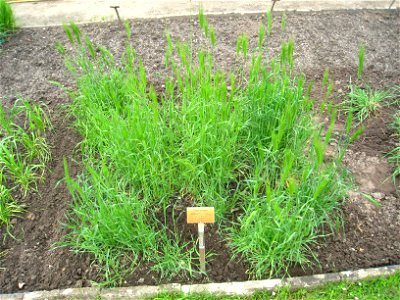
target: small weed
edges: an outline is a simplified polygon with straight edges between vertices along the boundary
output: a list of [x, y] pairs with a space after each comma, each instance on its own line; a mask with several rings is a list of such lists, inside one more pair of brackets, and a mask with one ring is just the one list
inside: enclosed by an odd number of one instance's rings
[[8, 232], [11, 225], [11, 220], [14, 216], [23, 211], [22, 207], [15, 202], [12, 197], [9, 189], [4, 185], [5, 183], [5, 179], [1, 169], [0, 172], [0, 226], [5, 224]]
[[398, 112], [394, 115], [393, 120], [392, 124], [391, 122], [391, 127], [394, 131], [396, 136], [399, 137], [400, 137], [400, 112]]
[[327, 84], [329, 80], [329, 68], [326, 68], [323, 74], [322, 87], [325, 87]]
[[363, 193], [360, 193], [364, 198], [365, 199], [375, 206], [377, 207], [381, 207], [382, 205], [381, 203], [371, 196], [367, 194]]
[[258, 42], [258, 46], [261, 50], [265, 36], [265, 27], [263, 23], [260, 23], [259, 26], [259, 33]]
[[[392, 175], [392, 179], [394, 183], [396, 183], [396, 179], [400, 174], [400, 145], [399, 145], [387, 154], [389, 162], [394, 165], [394, 170]], [[391, 128], [395, 131], [394, 135], [398, 142], [400, 141], [400, 114], [399, 112], [395, 114], [394, 119], [391, 125]]]
[[394, 170], [392, 175], [392, 179], [395, 184], [396, 180], [396, 179], [399, 175], [400, 177], [400, 146], [398, 147], [397, 147], [388, 153], [388, 161], [392, 164], [394, 165]]
[[[267, 30], [268, 36], [270, 36], [272, 32], [272, 11], [268, 10], [266, 14], [267, 20]], [[282, 24], [281, 25], [282, 27]]]
[[359, 80], [361, 80], [364, 66], [365, 54], [365, 49], [364, 45], [360, 45], [359, 47], [358, 60], [358, 70], [357, 75]]
[[281, 19], [281, 32], [283, 33], [285, 31], [286, 27], [286, 15], [287, 14], [283, 13]]

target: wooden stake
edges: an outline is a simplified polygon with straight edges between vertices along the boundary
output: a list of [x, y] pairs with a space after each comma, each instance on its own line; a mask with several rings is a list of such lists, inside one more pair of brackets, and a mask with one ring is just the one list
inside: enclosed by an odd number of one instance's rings
[[272, 0], [273, 4], [272, 2], [271, 11], [272, 12], [277, 1], [281, 1], [279, 0]]
[[121, 8], [118, 6], [110, 6], [111, 9], [112, 7], [115, 11], [118, 19], [120, 23], [121, 25], [122, 23], [122, 21], [119, 14], [118, 8]]
[[199, 244], [200, 263], [200, 270], [201, 272], [205, 272], [206, 271], [205, 266], [205, 251], [204, 234], [205, 224], [203, 223], [198, 223]]

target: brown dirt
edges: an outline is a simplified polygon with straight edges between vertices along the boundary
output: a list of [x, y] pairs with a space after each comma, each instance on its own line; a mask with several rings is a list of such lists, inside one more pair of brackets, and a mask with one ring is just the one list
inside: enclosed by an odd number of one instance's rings
[[[16, 240], [7, 238], [0, 248], [0, 253], [5, 251], [6, 255], [0, 262], [0, 293], [19, 291], [17, 283], [24, 283], [24, 290], [50, 289], [90, 285], [90, 280], [99, 280], [99, 274], [89, 255], [77, 255], [66, 249], [53, 249], [54, 244], [60, 240], [67, 230], [62, 224], [71, 199], [65, 185], [60, 181], [63, 177], [63, 158], [79, 159], [73, 150], [81, 138], [75, 133], [60, 106], [69, 102], [67, 95], [48, 81], [58, 81], [69, 87], [73, 86], [73, 81], [65, 72], [63, 62], [54, 49], [55, 41], [67, 41], [61, 27], [23, 29], [13, 36], [10, 42], [0, 47], [0, 99], [12, 103], [18, 96], [45, 102], [53, 112], [52, 117], [55, 127], [50, 137], [53, 148], [53, 160], [46, 175], [46, 182], [39, 186], [39, 193], [32, 193], [25, 199], [17, 199], [27, 205], [27, 213], [14, 221]], [[362, 192], [374, 193], [383, 206], [376, 208], [355, 193], [350, 193], [350, 199], [343, 207], [344, 227], [340, 233], [330, 237], [314, 248], [321, 264], [304, 271], [293, 267], [291, 275], [334, 271], [400, 263], [399, 211], [400, 207], [400, 197], [389, 177], [391, 169], [383, 156], [396, 142], [387, 125], [394, 108], [382, 110], [368, 121], [366, 130], [358, 141], [352, 145], [344, 161], [352, 173], [356, 184]], [[337, 12], [287, 13], [287, 27], [285, 35], [280, 33], [280, 14], [276, 14], [272, 36], [268, 38], [268, 49], [272, 54], [277, 53], [282, 39], [292, 36], [296, 43], [295, 57], [298, 68], [307, 74], [307, 78], [320, 82], [324, 68], [329, 65], [332, 79], [335, 83], [337, 101], [341, 100], [350, 78], [356, 77], [358, 44], [362, 43], [366, 45], [365, 79], [372, 87], [379, 88], [400, 83], [400, 20], [398, 11], [335, 11]], [[133, 43], [148, 69], [151, 81], [156, 85], [162, 85], [162, 78], [165, 42], [164, 34], [167, 29], [172, 32], [173, 37], [187, 37], [192, 30], [189, 17], [167, 19], [133, 21]], [[264, 18], [260, 15], [228, 15], [210, 17], [209, 22], [216, 28], [217, 42], [216, 53], [218, 65], [226, 70], [235, 65], [235, 46], [237, 34], [246, 32], [252, 45], [257, 44], [258, 22]], [[230, 255], [223, 238], [217, 234], [217, 229], [210, 225], [207, 230], [206, 242], [209, 249], [220, 255], [209, 264], [209, 281], [243, 280], [247, 278], [245, 264], [230, 261]], [[125, 36], [123, 30], [115, 23], [100, 23], [83, 26], [82, 30], [89, 34], [97, 42], [108, 46], [117, 56], [121, 54]], [[157, 274], [147, 274], [145, 268], [141, 268], [127, 280], [126, 285], [139, 283], [154, 284], [157, 280]], [[184, 238], [190, 240], [190, 235], [195, 235], [195, 226], [188, 228], [183, 223], [179, 226], [186, 232]], [[193, 30], [194, 44], [202, 40], [199, 30]], [[71, 171], [76, 175], [80, 169], [76, 164]]]

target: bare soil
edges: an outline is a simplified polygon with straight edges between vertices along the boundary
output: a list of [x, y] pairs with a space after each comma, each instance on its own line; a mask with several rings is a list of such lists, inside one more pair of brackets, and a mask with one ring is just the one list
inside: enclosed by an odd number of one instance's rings
[[[48, 81], [58, 81], [68, 87], [73, 87], [73, 81], [65, 71], [62, 59], [53, 47], [57, 41], [67, 42], [61, 26], [20, 30], [5, 44], [0, 47], [0, 99], [11, 105], [19, 96], [48, 104], [52, 112], [52, 118], [55, 128], [49, 137], [53, 150], [53, 160], [46, 175], [46, 181], [39, 185], [39, 193], [31, 193], [26, 199], [15, 194], [16, 199], [26, 205], [27, 213], [13, 220], [15, 238], [1, 238], [0, 253], [4, 253], [0, 261], [0, 293], [86, 286], [101, 278], [96, 265], [88, 254], [76, 254], [65, 248], [55, 248], [56, 243], [61, 240], [66, 231], [64, 216], [72, 199], [63, 181], [63, 159], [80, 161], [75, 148], [81, 139], [71, 127], [72, 122], [66, 116], [63, 106], [71, 101], [64, 92]], [[338, 233], [320, 241], [314, 248], [320, 263], [304, 269], [294, 266], [289, 274], [296, 275], [335, 271], [400, 263], [400, 237], [398, 230], [400, 223], [400, 195], [390, 178], [392, 167], [387, 163], [384, 155], [399, 142], [388, 127], [391, 117], [398, 107], [383, 108], [367, 121], [365, 133], [350, 148], [345, 157], [345, 163], [354, 177], [355, 189], [372, 195], [381, 203], [381, 207], [375, 207], [355, 192], [351, 192], [342, 210], [345, 225]], [[291, 36], [296, 42], [295, 57], [298, 69], [304, 72], [309, 80], [316, 80], [314, 97], [319, 98], [323, 93], [318, 88], [325, 67], [329, 67], [332, 80], [335, 84], [335, 92], [332, 97], [336, 103], [342, 101], [350, 80], [356, 78], [358, 45], [363, 43], [366, 48], [364, 80], [374, 88], [382, 88], [400, 84], [400, 24], [399, 11], [376, 11], [360, 10], [304, 13], [296, 12], [287, 13], [287, 25], [284, 35], [280, 30], [280, 13], [275, 13], [272, 37], [268, 37], [268, 49], [272, 55], [278, 52], [281, 41]], [[162, 86], [164, 67], [165, 31], [169, 30], [174, 38], [187, 39], [192, 33], [194, 45], [202, 40], [195, 17], [180, 17], [152, 20], [136, 20], [132, 22], [134, 46], [144, 61], [151, 81], [158, 87]], [[218, 66], [227, 70], [235, 66], [235, 48], [237, 35], [244, 32], [249, 36], [251, 45], [256, 45], [259, 22], [265, 20], [263, 15], [226, 15], [209, 17], [209, 22], [215, 27], [217, 38], [216, 56]], [[208, 266], [209, 277], [205, 279], [192, 279], [193, 282], [243, 280], [248, 279], [246, 264], [236, 260], [232, 261], [227, 242], [214, 226], [207, 227], [206, 243], [209, 249], [218, 255]], [[124, 30], [116, 23], [98, 23], [83, 26], [82, 30], [99, 43], [107, 46], [118, 56], [122, 53], [125, 36]], [[147, 273], [148, 266], [142, 266], [126, 280], [125, 285], [154, 284], [159, 282], [158, 274]], [[184, 224], [184, 217], [178, 225], [185, 233], [183, 237], [189, 241], [197, 229]], [[70, 170], [72, 174], [80, 173], [80, 166], [76, 163]], [[338, 130], [343, 124], [343, 116], [338, 116]], [[181, 277], [171, 281], [184, 281]], [[0, 236], [4, 235], [4, 229], [0, 230]], [[183, 212], [176, 208], [178, 214]]]

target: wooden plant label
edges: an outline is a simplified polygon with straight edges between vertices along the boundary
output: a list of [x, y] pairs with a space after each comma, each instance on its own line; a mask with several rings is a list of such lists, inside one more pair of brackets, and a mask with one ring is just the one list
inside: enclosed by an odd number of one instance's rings
[[204, 239], [205, 223], [215, 223], [215, 211], [214, 207], [187, 207], [187, 224], [193, 224], [198, 223], [199, 244], [200, 266], [200, 271], [204, 273], [206, 272], [205, 263], [205, 244]]
[[206, 224], [207, 223], [215, 223], [215, 211], [214, 207], [188, 207], [187, 210], [187, 223], [189, 224], [202, 223]]

